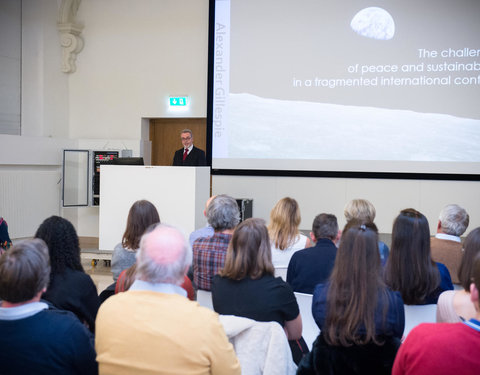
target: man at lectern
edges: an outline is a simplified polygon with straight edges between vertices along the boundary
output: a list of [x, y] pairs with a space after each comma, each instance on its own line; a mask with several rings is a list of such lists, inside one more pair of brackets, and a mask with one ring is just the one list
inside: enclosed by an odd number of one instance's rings
[[202, 149], [196, 148], [193, 144], [193, 135], [191, 129], [184, 129], [181, 133], [181, 141], [183, 145], [183, 148], [176, 151], [174, 155], [173, 162], [173, 166], [206, 166], [206, 160], [205, 153]]

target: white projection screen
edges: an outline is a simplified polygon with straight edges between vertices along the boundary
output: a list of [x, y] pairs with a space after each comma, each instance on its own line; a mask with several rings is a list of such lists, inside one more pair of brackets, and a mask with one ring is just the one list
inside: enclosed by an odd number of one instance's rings
[[212, 172], [226, 170], [234, 171], [361, 172], [370, 173], [467, 175], [474, 179], [480, 178], [480, 0], [388, 0], [382, 1], [340, 0], [211, 0], [210, 5], [209, 100], [208, 117], [211, 135]]

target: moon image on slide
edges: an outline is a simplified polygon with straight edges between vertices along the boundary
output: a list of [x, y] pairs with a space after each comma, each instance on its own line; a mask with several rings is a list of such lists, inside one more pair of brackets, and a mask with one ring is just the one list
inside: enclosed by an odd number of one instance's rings
[[379, 40], [389, 40], [393, 38], [395, 31], [395, 26], [393, 18], [386, 10], [378, 7], [368, 7], [358, 12], [353, 18], [350, 25], [353, 31], [362, 36]]

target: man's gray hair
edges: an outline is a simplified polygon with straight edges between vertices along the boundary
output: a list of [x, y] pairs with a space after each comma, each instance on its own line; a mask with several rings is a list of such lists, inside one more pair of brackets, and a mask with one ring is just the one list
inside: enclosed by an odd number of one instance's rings
[[[140, 247], [137, 253], [137, 261], [136, 278], [145, 281], [152, 283], [166, 283], [180, 285], [184, 282], [184, 278], [186, 270], [192, 262], [192, 250], [184, 234], [178, 228], [164, 224], [155, 224], [148, 228], [146, 232], [142, 237], [140, 243]], [[166, 261], [159, 262], [153, 254], [167, 250], [167, 245], [170, 250], [174, 246], [180, 246], [180, 255], [173, 257], [167, 254]], [[148, 239], [153, 233], [158, 231], [162, 231], [161, 235], [165, 241], [164, 248], [161, 245], [155, 244], [159, 247], [147, 248]]]
[[312, 231], [314, 235], [316, 240], [322, 239], [323, 238], [327, 238], [333, 240], [337, 237], [338, 231], [338, 224], [337, 219], [335, 215], [323, 213], [316, 216], [313, 222], [312, 227]]
[[217, 195], [211, 202], [208, 206], [206, 212], [207, 220], [209, 224], [213, 227], [215, 231], [222, 231], [228, 229], [233, 229], [237, 226], [240, 221], [240, 214], [238, 205], [235, 199], [227, 195]]
[[439, 219], [441, 223], [441, 228], [444, 233], [451, 235], [457, 236], [461, 236], [466, 230], [469, 224], [469, 216], [465, 209], [456, 204], [449, 204], [443, 208], [440, 214]]

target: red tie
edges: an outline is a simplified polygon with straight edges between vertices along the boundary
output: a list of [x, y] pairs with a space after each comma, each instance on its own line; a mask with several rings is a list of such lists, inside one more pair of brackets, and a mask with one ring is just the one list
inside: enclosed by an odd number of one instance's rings
[[188, 154], [188, 149], [185, 149], [184, 152], [183, 156], [183, 160], [184, 162]]

